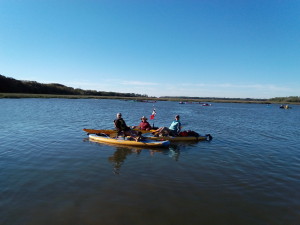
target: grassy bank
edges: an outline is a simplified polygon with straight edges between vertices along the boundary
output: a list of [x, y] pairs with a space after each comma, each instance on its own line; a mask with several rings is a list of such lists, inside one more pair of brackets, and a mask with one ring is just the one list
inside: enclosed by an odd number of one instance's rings
[[102, 96], [80, 95], [64, 95], [42, 94], [33, 94], [11, 93], [0, 93], [0, 98], [55, 98], [76, 99], [110, 99], [131, 100], [135, 100], [139, 101], [143, 100], [156, 101], [163, 101], [192, 102], [199, 103], [197, 102], [224, 103], [243, 103], [270, 104], [300, 104], [300, 103], [290, 102], [265, 100], [239, 99], [238, 100], [232, 99], [195, 99], [173, 98], [154, 98], [148, 97], [150, 98], [140, 97], [130, 97], [108, 96]]

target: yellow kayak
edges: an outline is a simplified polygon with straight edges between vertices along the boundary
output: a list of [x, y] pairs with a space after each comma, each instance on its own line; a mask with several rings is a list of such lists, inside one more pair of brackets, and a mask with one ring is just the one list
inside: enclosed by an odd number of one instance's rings
[[94, 134], [90, 134], [89, 137], [90, 140], [103, 143], [115, 144], [122, 145], [134, 146], [145, 147], [168, 147], [170, 144], [170, 142], [166, 140], [165, 141], [147, 140], [149, 139], [138, 141], [138, 142], [134, 140], [127, 140], [129, 139], [125, 138], [125, 141], [123, 137], [115, 138], [111, 138], [107, 136], [99, 136]]
[[[118, 133], [117, 132], [116, 130], [105, 130], [89, 129], [85, 129], [85, 128], [82, 130], [90, 134], [100, 134], [100, 133], [109, 135], [114, 134]], [[151, 133], [155, 131], [156, 130], [145, 130], [133, 129], [133, 130], [142, 132], [143, 133]]]
[[209, 134], [207, 134], [207, 135], [195, 137], [196, 136], [179, 136], [173, 137], [173, 136], [151, 137], [146, 137], [146, 139], [151, 140], [167, 140], [171, 142], [176, 141], [208, 141], [212, 140], [212, 136]]

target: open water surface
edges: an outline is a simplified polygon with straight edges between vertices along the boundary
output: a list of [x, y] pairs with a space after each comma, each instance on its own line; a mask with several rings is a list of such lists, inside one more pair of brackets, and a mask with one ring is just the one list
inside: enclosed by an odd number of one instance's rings
[[[159, 224], [168, 225], [185, 224], [225, 225], [269, 224], [295, 225], [300, 224], [300, 107], [293, 105], [291, 110], [279, 109], [279, 105], [216, 103], [209, 107], [204, 107], [199, 104], [180, 104], [173, 102], [146, 103], [116, 100], [54, 99], [0, 99], [0, 225], [93, 225], [106, 224], [110, 225]], [[143, 149], [101, 144], [88, 141], [83, 128], [104, 129], [112, 129], [116, 113], [121, 112], [128, 125], [138, 125], [140, 117], [144, 115], [149, 117], [153, 109], [153, 104], [156, 109], [155, 126], [169, 126], [175, 115], [180, 114], [184, 130], [194, 130], [201, 134], [211, 133], [213, 140], [209, 142], [193, 142], [172, 144], [168, 149]]]

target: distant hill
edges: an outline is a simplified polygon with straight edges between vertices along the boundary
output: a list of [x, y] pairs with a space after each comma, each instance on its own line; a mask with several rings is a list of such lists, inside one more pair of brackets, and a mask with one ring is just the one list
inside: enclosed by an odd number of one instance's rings
[[61, 84], [55, 83], [45, 84], [34, 81], [29, 81], [17, 80], [13, 78], [7, 77], [0, 74], [0, 93], [18, 93], [41, 94], [48, 94], [71, 95], [82, 95], [105, 96], [109, 96], [132, 97], [148, 97], [147, 95], [143, 95], [131, 93], [126, 93], [108, 92], [91, 90], [73, 89], [75, 88], [65, 86]]

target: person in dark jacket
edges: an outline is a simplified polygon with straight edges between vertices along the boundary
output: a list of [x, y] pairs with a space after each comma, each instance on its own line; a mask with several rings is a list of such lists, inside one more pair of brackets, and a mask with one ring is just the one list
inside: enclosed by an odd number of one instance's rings
[[125, 136], [130, 136], [136, 140], [137, 141], [139, 141], [141, 138], [141, 132], [138, 132], [131, 130], [131, 128], [126, 125], [126, 123], [122, 117], [122, 115], [121, 113], [117, 113], [117, 118], [114, 120], [114, 124], [117, 131], [117, 137], [121, 135], [123, 135], [125, 139]]
[[130, 127], [127, 126], [126, 123], [122, 117], [122, 114], [121, 113], [117, 113], [117, 118], [114, 120], [114, 124], [116, 129], [118, 133], [118, 134], [122, 132], [124, 132], [124, 133], [131, 130]]

